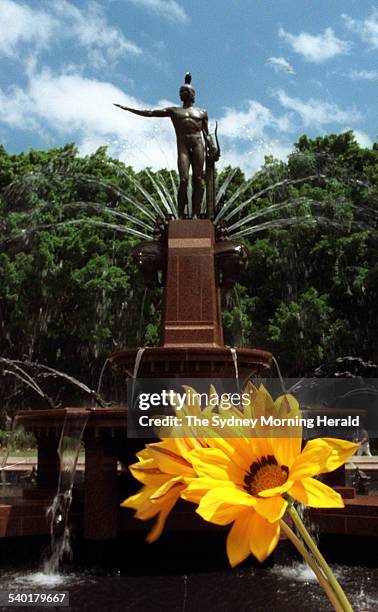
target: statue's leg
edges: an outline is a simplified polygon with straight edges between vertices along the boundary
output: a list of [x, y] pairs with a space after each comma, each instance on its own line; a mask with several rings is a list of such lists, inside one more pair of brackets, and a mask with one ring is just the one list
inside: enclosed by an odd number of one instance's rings
[[187, 195], [189, 175], [190, 161], [188, 152], [185, 148], [181, 147], [178, 151], [178, 168], [180, 180], [179, 188], [178, 193], [178, 214], [181, 219], [184, 217], [185, 208], [188, 204], [188, 195]]
[[203, 174], [204, 156], [204, 149], [202, 141], [200, 139], [192, 150], [192, 160], [193, 182], [192, 214], [193, 217], [199, 217], [200, 213], [204, 190], [204, 178]]

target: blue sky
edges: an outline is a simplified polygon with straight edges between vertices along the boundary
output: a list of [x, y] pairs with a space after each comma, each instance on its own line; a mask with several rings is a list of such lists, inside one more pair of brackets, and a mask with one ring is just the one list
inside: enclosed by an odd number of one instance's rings
[[173, 129], [168, 119], [143, 119], [116, 109], [111, 102], [146, 108], [178, 104], [178, 89], [187, 70], [192, 72], [198, 105], [208, 109], [211, 127], [218, 120], [222, 151], [221, 164], [238, 164], [249, 174], [257, 169], [267, 153], [283, 159], [302, 132], [312, 136], [354, 129], [357, 140], [364, 146], [370, 146], [377, 136], [378, 34], [378, 4], [363, 0], [182, 0], [0, 0], [0, 140], [11, 153], [36, 148], [48, 148], [75, 141], [84, 155], [106, 143], [110, 153], [137, 168], [175, 166], [175, 146]]

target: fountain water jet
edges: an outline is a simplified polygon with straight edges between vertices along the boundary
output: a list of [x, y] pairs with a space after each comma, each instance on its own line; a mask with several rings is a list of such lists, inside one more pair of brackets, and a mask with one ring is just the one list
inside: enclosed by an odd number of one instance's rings
[[72, 501], [72, 494], [77, 464], [85, 429], [89, 416], [89, 411], [76, 413], [72, 412], [66, 414], [63, 425], [58, 448], [59, 461], [60, 467], [58, 487], [57, 492], [51, 504], [47, 509], [46, 514], [50, 522], [50, 554], [44, 564], [44, 572], [49, 575], [58, 573], [60, 563], [65, 556], [71, 559], [72, 553], [70, 538], [69, 513]]

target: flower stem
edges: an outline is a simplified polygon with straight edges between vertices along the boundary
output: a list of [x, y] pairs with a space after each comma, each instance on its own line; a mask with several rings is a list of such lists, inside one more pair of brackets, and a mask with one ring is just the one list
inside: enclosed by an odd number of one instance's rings
[[344, 612], [344, 609], [332, 587], [312, 556], [292, 530], [282, 518], [280, 524], [282, 529], [304, 559], [314, 573], [336, 612]]
[[323, 571], [338, 597], [343, 607], [342, 609], [346, 612], [354, 612], [341, 586], [335, 577], [331, 569], [308, 532], [302, 520], [294, 506], [295, 505], [289, 504], [288, 511], [298, 531]]

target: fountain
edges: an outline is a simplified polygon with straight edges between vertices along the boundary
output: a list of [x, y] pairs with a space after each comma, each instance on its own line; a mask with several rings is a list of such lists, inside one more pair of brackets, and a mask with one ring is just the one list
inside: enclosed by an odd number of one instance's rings
[[[202, 379], [217, 378], [244, 379], [264, 372], [270, 367], [271, 355], [266, 351], [244, 348], [230, 349], [224, 345], [220, 301], [221, 288], [232, 289], [245, 264], [248, 253], [244, 245], [228, 238], [224, 226], [215, 224], [222, 193], [215, 194], [215, 163], [220, 157], [218, 138], [208, 132], [206, 112], [193, 108], [194, 92], [188, 75], [180, 92], [184, 107], [155, 112], [160, 116], [170, 116], [175, 127], [181, 161], [179, 165], [180, 185], [177, 194], [177, 206], [162, 184], [153, 183], [166, 206], [164, 211], [142, 187], [138, 187], [154, 209], [154, 237], [139, 244], [133, 250], [134, 261], [142, 273], [147, 287], [162, 283], [164, 294], [160, 346], [130, 349], [117, 352], [109, 357], [109, 362], [125, 380], [137, 378]], [[37, 485], [20, 499], [3, 499], [0, 508], [0, 537], [54, 533], [57, 513], [63, 526], [59, 547], [64, 552], [67, 512], [71, 505], [70, 520], [85, 539], [104, 540], [115, 538], [123, 530], [119, 503], [122, 498], [118, 487], [119, 463], [130, 464], [137, 441], [127, 440], [127, 407], [105, 407], [100, 401], [100, 408], [54, 408], [18, 413], [18, 421], [26, 430], [34, 433], [38, 444]], [[76, 464], [81, 440], [85, 449], [85, 470], [83, 491], [73, 491], [72, 469], [65, 485], [62, 478], [62, 456], [61, 449], [65, 428], [74, 422], [80, 433], [74, 455], [73, 470]], [[193, 167], [193, 187], [191, 200], [188, 186], [189, 164]], [[206, 192], [204, 194], [202, 168], [206, 156]], [[126, 109], [146, 116], [154, 116], [155, 111], [137, 111]], [[95, 400], [100, 400], [97, 393], [86, 388]], [[135, 236], [150, 237], [134, 229]], [[197, 148], [194, 159], [191, 152], [194, 142]], [[55, 554], [51, 562], [56, 568], [58, 560]], [[228, 181], [222, 187], [224, 193]]]
[[[249, 214], [243, 221], [230, 221], [251, 202], [269, 191], [270, 186], [239, 204], [237, 199], [247, 187], [242, 185], [222, 206], [221, 200], [232, 177], [231, 173], [216, 194], [215, 181], [215, 164], [221, 154], [217, 137], [208, 133], [207, 112], [193, 108], [194, 92], [188, 75], [180, 92], [184, 107], [145, 111], [121, 107], [135, 114], [147, 117], [170, 117], [176, 130], [179, 159], [180, 184], [175, 202], [163, 183], [151, 181], [165, 206], [156, 203], [147, 191], [139, 185], [139, 190], [152, 206], [154, 213], [138, 203], [139, 208], [148, 218], [148, 223], [137, 220], [138, 229], [124, 229], [145, 240], [133, 248], [133, 259], [143, 276], [147, 287], [162, 286], [164, 291], [160, 346], [121, 350], [109, 356], [108, 361], [123, 379], [124, 385], [132, 379], [199, 379], [236, 379], [237, 385], [248, 378], [264, 375], [272, 364], [272, 354], [256, 348], [229, 348], [224, 343], [221, 313], [221, 291], [233, 288], [247, 260], [247, 249], [238, 239], [258, 231], [255, 227], [243, 227], [265, 213], [261, 211]], [[18, 422], [36, 436], [38, 447], [37, 486], [25, 492], [22, 498], [2, 499], [0, 506], [0, 537], [8, 537], [51, 534], [58, 542], [58, 555], [52, 556], [50, 565], [56, 568], [61, 554], [68, 548], [66, 536], [67, 514], [77, 533], [86, 540], [111, 540], [130, 530], [130, 514], [119, 506], [125, 494], [122, 482], [122, 467], [132, 462], [134, 452], [143, 442], [127, 438], [127, 407], [102, 406], [87, 408], [51, 408], [18, 413]], [[377, 529], [378, 517], [376, 504], [370, 513], [355, 498], [345, 511], [334, 511], [330, 526], [351, 523], [346, 532], [364, 535]], [[65, 454], [62, 450], [62, 441], [72, 430], [76, 431], [68, 475], [62, 480], [62, 464]], [[73, 478], [82, 441], [85, 452], [84, 486], [75, 488]], [[290, 225], [295, 220], [288, 218], [262, 223], [261, 228]], [[191, 199], [188, 182], [190, 164], [193, 172], [193, 188]], [[57, 538], [54, 530], [57, 516], [63, 529]], [[287, 182], [293, 183], [319, 179], [317, 175]], [[357, 520], [362, 506], [369, 522]], [[136, 222], [132, 216], [123, 215], [125, 222]], [[297, 203], [280, 204], [281, 209]], [[89, 390], [95, 401], [99, 394]], [[202, 190], [205, 175], [206, 193]], [[203, 176], [204, 158], [206, 162], [206, 170]]]

